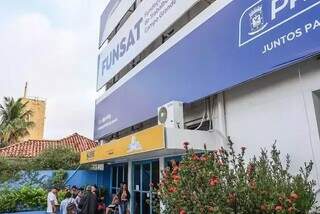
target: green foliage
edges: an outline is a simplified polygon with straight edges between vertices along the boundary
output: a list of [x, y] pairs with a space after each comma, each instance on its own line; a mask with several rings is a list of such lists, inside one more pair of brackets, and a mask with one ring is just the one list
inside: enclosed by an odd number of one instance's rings
[[43, 189], [38, 187], [34, 187], [26, 185], [16, 189], [9, 188], [7, 187], [0, 190], [0, 213], [8, 212], [12, 212], [26, 210], [43, 210], [46, 206], [46, 201], [47, 191]]
[[35, 170], [53, 170], [66, 169], [64, 170], [71, 169], [75, 169], [79, 164], [80, 158], [80, 154], [76, 152], [69, 148], [57, 147], [59, 148], [49, 148], [41, 153], [40, 155], [33, 159], [32, 164], [32, 169]]
[[40, 176], [40, 173], [37, 171], [22, 171], [20, 172], [21, 176], [19, 184], [22, 185], [28, 185], [38, 187], [44, 187], [48, 186], [47, 177], [48, 176], [42, 175], [44, 176]]
[[64, 190], [60, 190], [57, 195], [58, 203], [60, 204], [62, 201], [63, 199], [64, 201], [67, 191], [68, 190], [62, 189]]
[[210, 152], [206, 151], [203, 155], [199, 155], [188, 149], [186, 154], [179, 167], [173, 160], [173, 169], [167, 168], [163, 173], [163, 178], [158, 189], [157, 194], [165, 206], [163, 213], [171, 214], [174, 213], [215, 213], [219, 214], [230, 213], [244, 214], [251, 213], [264, 214], [283, 213], [308, 213], [316, 204], [314, 191], [315, 183], [309, 179], [312, 168], [312, 162], [305, 165], [296, 176], [289, 173], [290, 163], [290, 159], [288, 155], [285, 166], [280, 162], [280, 153], [274, 144], [269, 156], [266, 150], [262, 150], [258, 159], [254, 157], [251, 161], [246, 162], [244, 157], [246, 148], [242, 148], [240, 153], [236, 154], [233, 148], [233, 144], [230, 140], [230, 148], [226, 150], [222, 148], [218, 151]]
[[20, 179], [22, 174], [21, 173], [22, 170], [28, 170], [29, 167], [31, 163], [30, 160], [22, 159], [9, 159], [1, 157], [0, 158], [0, 184], [9, 181], [15, 181]]
[[0, 105], [0, 142], [2, 142], [2, 145], [7, 145], [19, 142], [20, 139], [28, 135], [29, 133], [28, 129], [32, 128], [34, 126], [34, 122], [30, 121], [30, 116], [32, 116], [32, 111], [26, 109], [27, 102], [23, 102], [22, 98], [15, 100], [11, 97], [4, 97], [3, 105]]
[[59, 170], [54, 172], [53, 175], [53, 176], [50, 182], [52, 186], [56, 187], [60, 189], [63, 189], [65, 186], [65, 182], [67, 178], [68, 175], [67, 174], [65, 171], [66, 170], [61, 169]]
[[63, 169], [65, 170], [76, 169], [79, 164], [80, 155], [69, 148], [64, 148], [61, 147], [57, 148], [50, 148], [42, 152], [38, 157], [31, 159], [16, 158], [16, 159], [0, 158], [0, 184], [10, 181], [16, 181], [23, 177], [33, 184], [39, 181], [35, 181], [36, 175], [34, 175], [35, 171], [40, 170], [56, 170]]
[[16, 180], [20, 177], [18, 173], [19, 172], [14, 166], [11, 162], [12, 161], [2, 158], [0, 158], [0, 183], [3, 183], [10, 180]]

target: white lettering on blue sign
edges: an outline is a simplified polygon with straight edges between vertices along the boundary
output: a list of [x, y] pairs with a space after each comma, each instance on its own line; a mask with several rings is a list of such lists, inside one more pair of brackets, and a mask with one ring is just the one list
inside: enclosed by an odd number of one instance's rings
[[141, 3], [119, 30], [109, 42], [105, 46], [99, 55], [98, 62], [97, 90], [100, 89], [118, 73], [124, 68], [129, 65], [131, 61], [135, 59], [147, 47], [163, 33], [178, 19], [187, 11], [200, 0], [148, 0]]
[[239, 22], [239, 47], [243, 46], [247, 44], [269, 32], [285, 24], [289, 21], [313, 9], [320, 6], [320, 0], [260, 0], [245, 10], [242, 15]]
[[129, 51], [129, 49], [133, 47], [138, 40], [139, 42], [141, 35], [141, 24], [143, 20], [143, 18], [141, 18], [134, 26], [134, 28], [129, 31], [129, 35], [127, 37], [123, 37], [120, 42], [121, 43], [118, 43], [114, 49], [110, 50], [108, 55], [103, 59], [102, 64], [102, 75], [111, 68], [112, 64], [113, 65], [122, 57]]
[[298, 28], [294, 31], [289, 32], [282, 36], [274, 40], [269, 43], [264, 45], [263, 49], [262, 54], [270, 53], [272, 51], [289, 43], [313, 31], [318, 30], [320, 29], [320, 18], [318, 21], [318, 19], [311, 22], [307, 23], [303, 26]]
[[297, 1], [298, 2], [305, 2], [309, 0], [272, 0], [272, 16], [272, 20], [276, 19], [278, 13], [287, 8], [291, 10], [295, 9]]

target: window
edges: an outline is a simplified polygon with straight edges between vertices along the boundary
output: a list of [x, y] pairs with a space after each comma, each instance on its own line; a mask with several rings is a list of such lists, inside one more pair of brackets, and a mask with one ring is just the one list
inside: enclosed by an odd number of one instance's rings
[[320, 90], [313, 93], [313, 98], [314, 102], [315, 112], [317, 123], [319, 133], [320, 135]]
[[[106, 84], [105, 90], [109, 89], [119, 80], [123, 77], [139, 63], [156, 50], [172, 36], [180, 30], [185, 26], [212, 3], [216, 0], [207, 0], [205, 1], [200, 1], [198, 2], [173, 24], [167, 28], [165, 32], [156, 39], [147, 47], [143, 51], [139, 53], [139, 55], [123, 68], [119, 72], [116, 76], [107, 83]], [[129, 16], [132, 14], [135, 9], [134, 4], [119, 24], [119, 28], [127, 21]], [[109, 37], [109, 42], [113, 38], [118, 31], [116, 28]], [[137, 7], [143, 1], [139, 0], [137, 2]]]

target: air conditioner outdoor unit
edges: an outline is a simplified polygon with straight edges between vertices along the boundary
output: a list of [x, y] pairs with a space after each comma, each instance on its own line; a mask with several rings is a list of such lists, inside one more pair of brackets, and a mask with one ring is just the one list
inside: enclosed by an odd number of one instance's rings
[[179, 128], [183, 129], [184, 127], [183, 105], [183, 103], [178, 101], [177, 101], [172, 101], [158, 108], [158, 124], [164, 125], [165, 127], [172, 128]]

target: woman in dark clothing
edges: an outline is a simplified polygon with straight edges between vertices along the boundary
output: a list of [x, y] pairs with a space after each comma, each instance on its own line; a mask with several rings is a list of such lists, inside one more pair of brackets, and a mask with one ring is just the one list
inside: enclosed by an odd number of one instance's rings
[[120, 214], [128, 214], [129, 212], [128, 205], [130, 201], [130, 191], [129, 193], [127, 185], [128, 184], [124, 183], [118, 194], [118, 198], [120, 199], [120, 205], [121, 211], [122, 213]]

